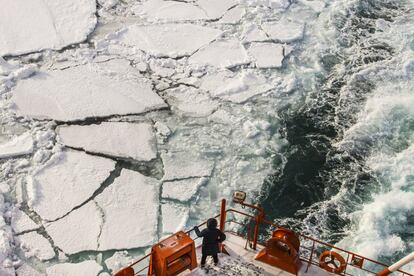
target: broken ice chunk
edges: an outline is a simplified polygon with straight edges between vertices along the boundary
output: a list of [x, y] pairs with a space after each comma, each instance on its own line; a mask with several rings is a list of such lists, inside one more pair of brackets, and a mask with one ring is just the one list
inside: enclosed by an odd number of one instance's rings
[[7, 142], [2, 144], [0, 144], [0, 159], [3, 158], [13, 157], [28, 154], [33, 152], [33, 139], [30, 133], [28, 132], [14, 138]]
[[248, 51], [253, 56], [257, 68], [278, 68], [282, 67], [282, 62], [284, 58], [284, 49], [283, 45], [279, 44], [269, 43], [252, 43]]
[[45, 274], [39, 272], [29, 265], [25, 263], [24, 263], [17, 269], [16, 270], [16, 275], [19, 276], [44, 276]]
[[237, 75], [227, 71], [221, 71], [216, 74], [208, 75], [204, 78], [202, 83], [201, 88], [209, 92], [211, 96], [220, 98], [237, 103], [242, 103], [255, 96], [266, 92], [273, 88], [273, 85], [266, 80], [266, 78], [251, 71], [243, 71]]
[[149, 18], [158, 19], [179, 21], [192, 20], [198, 20], [209, 19], [209, 17], [204, 10], [197, 6], [192, 3], [173, 1], [149, 0], [142, 5], [138, 5], [132, 9], [136, 13], [145, 13]]
[[193, 117], [204, 117], [209, 115], [218, 107], [218, 103], [211, 99], [208, 94], [195, 88], [182, 85], [173, 89], [165, 90], [169, 98], [168, 103], [173, 106], [176, 107], [186, 115]]
[[236, 24], [241, 20], [245, 13], [245, 9], [242, 7], [238, 6], [226, 12], [224, 16], [221, 18], [219, 22], [225, 24]]
[[217, 19], [221, 17], [224, 13], [232, 7], [238, 4], [238, 0], [199, 0], [195, 3], [197, 3], [197, 5], [201, 7], [201, 9], [205, 11], [211, 19]]
[[127, 251], [118, 251], [113, 254], [113, 256], [105, 260], [105, 263], [109, 270], [114, 274], [123, 268], [134, 262], [134, 258], [133, 258], [129, 255]]
[[161, 207], [162, 218], [163, 232], [165, 234], [170, 234], [178, 232], [176, 231], [184, 230], [189, 215], [189, 211], [188, 207], [187, 207], [173, 203], [164, 203]]
[[216, 41], [212, 43], [201, 49], [189, 58], [189, 64], [206, 65], [218, 67], [233, 67], [235, 66], [249, 63], [249, 59], [246, 52], [244, 48], [241, 44], [237, 39], [229, 39], [231, 40], [220, 41]]
[[34, 77], [20, 81], [15, 88], [12, 99], [16, 106], [18, 113], [37, 118], [49, 118], [61, 121], [68, 121], [81, 120], [87, 118], [108, 116], [116, 114], [120, 115], [141, 113], [151, 110], [162, 108], [166, 106], [164, 102], [152, 89], [150, 84], [142, 79], [137, 79], [136, 81], [115, 79], [95, 70], [91, 66], [85, 65], [63, 70], [51, 71], [36, 74]]
[[59, 154], [42, 169], [33, 176], [33, 181], [28, 189], [33, 192], [29, 195], [30, 199], [29, 206], [34, 210], [45, 220], [54, 220], [64, 215], [69, 212], [75, 207], [86, 201], [99, 188], [101, 184], [108, 176], [115, 166], [115, 162], [109, 159], [92, 156], [82, 152], [72, 151], [66, 151]]
[[56, 255], [51, 245], [47, 239], [41, 235], [36, 232], [30, 232], [25, 234], [18, 236], [18, 239], [20, 243], [20, 247], [25, 253], [25, 257], [30, 257], [34, 256], [40, 260], [47, 260], [51, 259]]
[[104, 122], [98, 125], [88, 125], [84, 126], [78, 125], [72, 125], [59, 127], [57, 131], [63, 144], [76, 148], [81, 148], [89, 152], [99, 153], [117, 157], [130, 158], [140, 161], [149, 161], [155, 158], [157, 153], [155, 139], [151, 125], [147, 123], [108, 122]]
[[134, 25], [127, 28], [127, 29], [122, 35], [121, 41], [129, 45], [134, 46], [154, 56], [161, 57], [169, 56], [173, 58], [177, 57], [188, 56], [192, 54], [200, 48], [212, 41], [222, 34], [221, 30], [190, 24], [166, 24], [162, 25]]
[[286, 19], [283, 19], [277, 22], [266, 22], [262, 24], [262, 28], [267, 34], [271, 39], [277, 41], [277, 42], [288, 43], [303, 39], [304, 33], [304, 24], [302, 23], [290, 21]]
[[143, 175], [134, 171], [123, 169], [119, 177], [107, 188], [94, 199], [102, 210], [104, 218], [104, 222], [99, 240], [98, 250], [102, 251], [114, 249], [122, 249], [137, 248], [151, 245], [154, 242], [157, 224], [158, 212], [158, 197], [159, 185], [157, 180]]
[[200, 187], [205, 184], [209, 180], [206, 178], [191, 178], [187, 179], [164, 182], [162, 189], [162, 197], [165, 198], [178, 200], [184, 202], [188, 201], [194, 197]]
[[98, 238], [103, 220], [101, 213], [95, 202], [91, 201], [80, 208], [73, 211], [65, 217], [54, 222], [45, 224], [45, 228], [57, 247], [58, 247], [65, 253], [70, 255], [84, 251], [93, 251], [97, 250], [98, 244]]
[[89, 33], [93, 31], [97, 21], [95, 16], [96, 8], [96, 2], [93, 0], [74, 0], [70, 1], [60, 0], [49, 1], [39, 0], [24, 1], [26, 0], [15, 0], [11, 1], [3, 1], [1, 5], [0, 14], [0, 56], [11, 55], [17, 55], [45, 49], [60, 49], [71, 44], [80, 42], [86, 39]]
[[13, 211], [11, 219], [11, 225], [15, 233], [19, 233], [36, 229], [40, 227], [27, 215], [27, 214], [20, 210], [16, 208]]
[[163, 181], [189, 178], [193, 177], [197, 177], [210, 176], [214, 167], [214, 162], [209, 160], [202, 159], [202, 158], [192, 154], [188, 152], [182, 152], [168, 153], [162, 152], [161, 156], [164, 166], [164, 174]]
[[80, 263], [69, 263], [57, 264], [50, 267], [46, 268], [46, 272], [47, 276], [75, 276], [73, 275], [80, 276], [97, 276], [99, 272], [103, 270], [103, 269], [99, 264], [92, 260], [87, 260], [89, 261], [84, 261]]
[[253, 24], [249, 24], [248, 26], [247, 24], [243, 30], [243, 41], [248, 42], [253, 42], [266, 41], [270, 40], [270, 39], [263, 30], [259, 29], [257, 25]]

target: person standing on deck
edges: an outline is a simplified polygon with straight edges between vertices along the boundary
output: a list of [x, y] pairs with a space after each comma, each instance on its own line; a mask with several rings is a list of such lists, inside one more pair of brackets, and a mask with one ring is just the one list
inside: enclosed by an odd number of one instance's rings
[[207, 222], [207, 228], [200, 231], [196, 225], [194, 228], [195, 232], [198, 237], [203, 237], [202, 246], [202, 250], [201, 267], [204, 267], [206, 260], [207, 256], [213, 256], [214, 264], [217, 265], [218, 261], [219, 243], [223, 242], [226, 238], [225, 234], [220, 230], [216, 228], [218, 224], [216, 219], [210, 218]]

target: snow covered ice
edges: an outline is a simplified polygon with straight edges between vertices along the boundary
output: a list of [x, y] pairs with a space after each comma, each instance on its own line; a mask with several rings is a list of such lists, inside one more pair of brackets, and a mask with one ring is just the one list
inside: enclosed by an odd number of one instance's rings
[[7, 142], [2, 144], [0, 144], [0, 158], [4, 158], [17, 156], [32, 153], [33, 149], [33, 140], [30, 134], [31, 133], [26, 133], [14, 138]]
[[15, 55], [38, 51], [44, 49], [60, 49], [68, 45], [84, 41], [93, 30], [97, 21], [95, 16], [96, 6], [95, 1], [89, 0], [81, 0], [67, 1], [61, 0], [53, 1], [34, 0], [29, 2], [22, 0], [14, 1], [1, 1], [0, 20], [0, 56], [9, 55]]

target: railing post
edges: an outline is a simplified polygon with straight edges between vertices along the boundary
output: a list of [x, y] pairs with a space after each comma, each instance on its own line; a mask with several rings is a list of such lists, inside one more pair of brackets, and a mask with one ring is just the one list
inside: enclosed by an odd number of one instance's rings
[[264, 215], [263, 211], [261, 209], [255, 217], [255, 223], [254, 236], [253, 245], [253, 249], [256, 250], [258, 241], [259, 229], [260, 225], [262, 222]]
[[220, 229], [223, 233], [225, 229], [226, 215], [226, 199], [222, 199], [221, 204], [220, 221]]

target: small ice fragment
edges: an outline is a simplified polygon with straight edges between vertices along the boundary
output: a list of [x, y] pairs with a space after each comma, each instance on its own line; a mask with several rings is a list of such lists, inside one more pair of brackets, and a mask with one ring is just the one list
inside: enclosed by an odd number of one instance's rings
[[29, 265], [25, 263], [24, 263], [17, 269], [16, 270], [16, 274], [19, 276], [42, 276], [45, 275], [36, 270], [32, 267]]
[[240, 6], [238, 6], [226, 12], [224, 16], [220, 19], [219, 23], [228, 24], [237, 24], [242, 18], [245, 14], [246, 12], [244, 8]]
[[238, 0], [199, 0], [195, 3], [199, 6], [207, 13], [211, 20], [212, 19], [217, 19], [221, 17], [224, 13], [232, 7], [238, 4]]
[[271, 39], [283, 43], [288, 43], [303, 39], [304, 33], [304, 24], [287, 20], [288, 19], [283, 19], [276, 22], [266, 22], [262, 24], [262, 28], [267, 34]]
[[12, 213], [11, 221], [11, 225], [15, 233], [20, 233], [26, 231], [34, 230], [40, 227], [25, 213], [19, 209], [15, 208]]
[[199, 7], [190, 3], [175, 1], [150, 0], [141, 5], [137, 5], [131, 9], [137, 14], [140, 13], [146, 14], [149, 18], [154, 19], [158, 19], [175, 21], [198, 20], [209, 19], [210, 17]]
[[34, 256], [40, 260], [47, 260], [51, 259], [56, 255], [49, 241], [41, 235], [36, 232], [31, 232], [17, 236], [20, 243], [20, 247], [25, 253], [26, 257], [30, 257]]
[[6, 143], [0, 144], [0, 159], [3, 158], [13, 157], [32, 153], [33, 151], [33, 139], [30, 133], [28, 132], [14, 138]]
[[178, 232], [176, 231], [184, 230], [189, 215], [189, 211], [188, 207], [187, 207], [173, 203], [164, 203], [161, 207], [162, 218], [163, 234], [170, 234]]
[[278, 68], [282, 67], [282, 62], [284, 58], [284, 49], [283, 45], [279, 44], [269, 43], [252, 43], [248, 51], [252, 56], [254, 58], [255, 62], [257, 68]]
[[80, 276], [97, 276], [99, 272], [103, 269], [99, 264], [92, 260], [88, 260], [80, 263], [69, 263], [57, 264], [46, 268], [46, 272], [47, 276], [75, 276], [73, 275]]
[[209, 180], [206, 178], [192, 178], [188, 179], [164, 182], [162, 189], [162, 197], [165, 198], [178, 200], [184, 202], [188, 201], [194, 197], [200, 187], [205, 184]]
[[164, 166], [164, 174], [163, 181], [171, 180], [182, 179], [193, 177], [201, 177], [210, 176], [214, 167], [214, 162], [209, 160], [202, 159], [202, 158], [192, 154], [188, 152], [182, 152], [168, 153], [162, 152], [161, 156]]
[[118, 251], [113, 254], [113, 256], [105, 260], [105, 263], [108, 268], [113, 274], [117, 272], [124, 267], [125, 267], [134, 262], [134, 258], [133, 258], [129, 255], [127, 251]]

